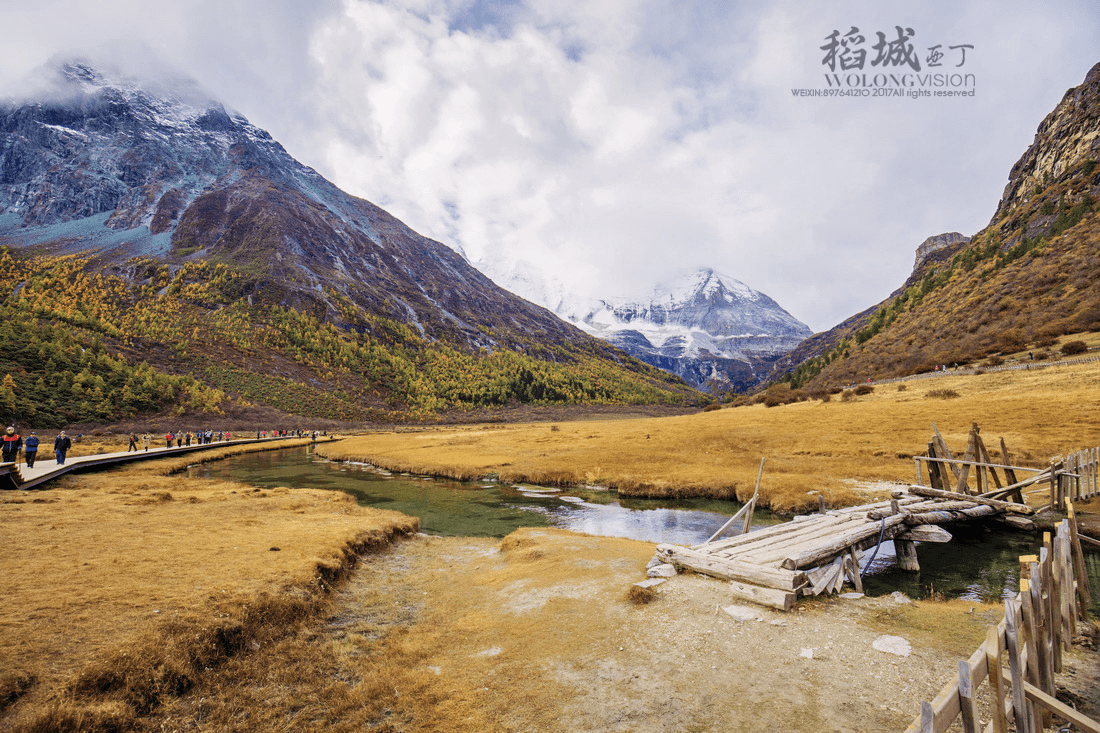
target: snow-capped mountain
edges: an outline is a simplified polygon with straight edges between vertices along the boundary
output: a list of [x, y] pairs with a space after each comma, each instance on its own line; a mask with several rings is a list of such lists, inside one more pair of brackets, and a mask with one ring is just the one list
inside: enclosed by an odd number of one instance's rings
[[655, 287], [644, 297], [581, 299], [571, 296], [563, 284], [542, 279], [515, 265], [507, 272], [489, 272], [499, 284], [545, 307], [585, 331], [615, 345], [646, 362], [683, 377], [690, 384], [716, 392], [753, 387], [769, 372], [773, 362], [812, 334], [812, 330], [789, 314], [771, 298], [731, 277], [706, 268], [688, 272]]

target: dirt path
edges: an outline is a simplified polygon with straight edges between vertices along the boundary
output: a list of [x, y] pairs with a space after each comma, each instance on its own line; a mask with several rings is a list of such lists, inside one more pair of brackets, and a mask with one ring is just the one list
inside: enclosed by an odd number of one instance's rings
[[[504, 541], [454, 538], [424, 538], [403, 544], [388, 555], [370, 559], [344, 592], [339, 619], [329, 630], [345, 639], [379, 635], [379, 619], [386, 616], [427, 676], [435, 705], [447, 700], [452, 730], [632, 731], [636, 732], [748, 730], [817, 731], [901, 731], [954, 673], [960, 656], [967, 656], [980, 643], [985, 625], [999, 619], [997, 606], [902, 603], [886, 598], [804, 604], [790, 615], [753, 607], [754, 620], [737, 621], [722, 609], [734, 603], [723, 582], [697, 575], [681, 575], [658, 587], [658, 599], [646, 605], [632, 605], [624, 595], [640, 578], [653, 545], [549, 530], [522, 530]], [[430, 713], [396, 689], [391, 713], [404, 723], [395, 730], [427, 730]], [[873, 642], [887, 632], [907, 638], [913, 651], [906, 657], [874, 649]], [[935, 626], [959, 615], [972, 627], [973, 639], [938, 635]], [[918, 615], [913, 628], [889, 630], [891, 625], [913, 623], [908, 614], [918, 607], [938, 608], [939, 621], [928, 622]], [[370, 651], [349, 665], [377, 663]]]

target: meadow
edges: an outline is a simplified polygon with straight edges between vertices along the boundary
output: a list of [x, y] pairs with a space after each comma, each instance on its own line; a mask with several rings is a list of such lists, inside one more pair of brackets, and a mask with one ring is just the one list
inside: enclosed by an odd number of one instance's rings
[[332, 585], [342, 581], [359, 555], [388, 545], [396, 535], [415, 534], [418, 520], [397, 513], [358, 507], [348, 495], [320, 490], [262, 490], [239, 484], [186, 478], [171, 474], [196, 458], [176, 457], [104, 472], [65, 476], [43, 491], [0, 491], [1, 574], [4, 578], [4, 602], [0, 607], [0, 728], [30, 731], [130, 729], [139, 717], [199, 683], [203, 675], [243, 651], [257, 648], [316, 615]]
[[757, 404], [662, 418], [580, 420], [571, 422], [408, 429], [370, 433], [319, 447], [319, 452], [332, 459], [364, 461], [391, 470], [464, 479], [496, 478], [505, 482], [568, 486], [602, 486], [630, 497], [701, 496], [746, 500], [753, 493], [761, 459], [766, 459], [760, 493], [762, 504], [784, 513], [817, 507], [817, 491], [833, 506], [857, 503], [865, 498], [858, 485], [885, 481], [912, 482], [915, 478], [914, 454], [923, 454], [936, 426], [956, 455], [964, 452], [971, 423], [977, 423], [993, 460], [1001, 460], [1000, 439], [1004, 438], [1012, 465], [1043, 467], [1055, 456], [1100, 444], [1100, 364], [1094, 362], [968, 375], [946, 372], [940, 376], [880, 384], [867, 394], [846, 393], [773, 407]]

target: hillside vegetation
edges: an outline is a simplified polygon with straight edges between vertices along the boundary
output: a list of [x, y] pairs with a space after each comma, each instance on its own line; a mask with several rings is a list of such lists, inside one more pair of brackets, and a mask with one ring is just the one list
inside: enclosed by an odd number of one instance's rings
[[4, 316], [0, 331], [0, 420], [55, 428], [77, 422], [102, 422], [155, 412], [216, 414], [230, 404], [269, 406], [293, 415], [355, 421], [424, 418], [439, 412], [516, 404], [628, 404], [689, 402], [700, 397], [680, 380], [623, 355], [619, 364], [582, 346], [532, 344], [528, 350], [475, 350], [426, 339], [409, 325], [367, 313], [345, 299], [348, 320], [362, 327], [342, 330], [312, 314], [273, 304], [251, 305], [241, 286], [248, 276], [228, 265], [197, 261], [174, 267], [139, 258], [127, 261], [128, 276], [100, 273], [87, 256], [21, 257], [6, 248], [0, 249], [0, 310]]

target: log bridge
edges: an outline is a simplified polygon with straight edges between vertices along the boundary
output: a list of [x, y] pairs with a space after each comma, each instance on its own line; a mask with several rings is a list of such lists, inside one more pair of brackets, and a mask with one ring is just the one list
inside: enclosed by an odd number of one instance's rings
[[939, 525], [992, 518], [1022, 529], [1035, 528], [1028, 516], [1035, 510], [1021, 503], [985, 498], [916, 485], [894, 491], [890, 500], [796, 517], [791, 521], [723, 539], [713, 538], [692, 548], [668, 544], [657, 545], [657, 557], [675, 567], [730, 580], [734, 597], [789, 612], [799, 593], [806, 595], [837, 592], [848, 579], [857, 591], [863, 592], [859, 563], [863, 552], [889, 539], [895, 543], [897, 562], [904, 570], [919, 570], [914, 542], [949, 542], [952, 536]]

